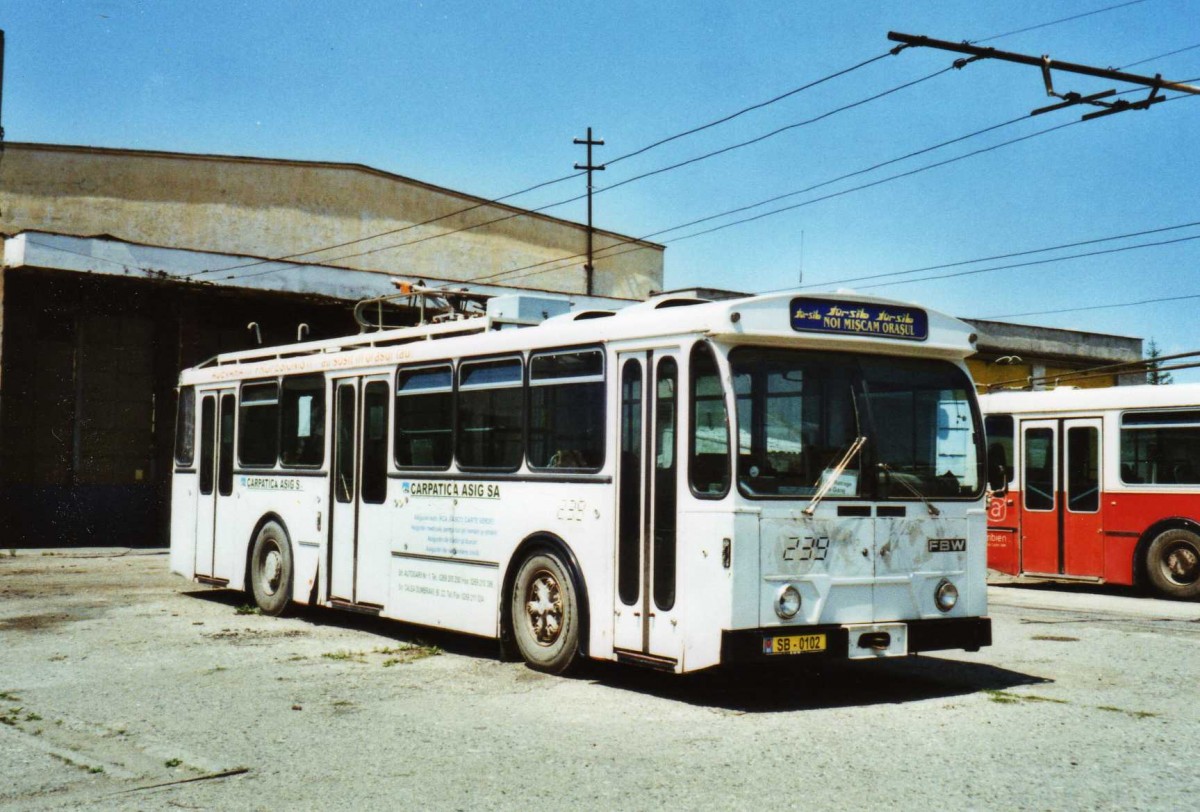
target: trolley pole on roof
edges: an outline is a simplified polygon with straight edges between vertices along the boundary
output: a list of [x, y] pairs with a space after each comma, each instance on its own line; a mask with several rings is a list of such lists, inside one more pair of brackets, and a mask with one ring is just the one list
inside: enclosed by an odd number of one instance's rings
[[[967, 42], [955, 42], [939, 40], [920, 35], [889, 32], [888, 39], [908, 46], [929, 47], [970, 55], [974, 59], [993, 59], [1040, 67], [1047, 95], [1064, 100], [1060, 103], [1030, 111], [1032, 116], [1079, 104], [1087, 104], [1103, 108], [1102, 110], [1084, 115], [1084, 121], [1132, 109], [1147, 109], [1153, 104], [1167, 100], [1158, 94], [1163, 90], [1171, 90], [1191, 94], [1200, 94], [1200, 87], [1163, 80], [1161, 74], [1150, 77], [1116, 70], [1054, 60], [1045, 55], [1039, 57], [977, 46]], [[1099, 100], [1116, 95], [1116, 90], [1109, 90], [1085, 96], [1075, 92], [1059, 93], [1054, 90], [1051, 78], [1051, 70], [1090, 76], [1144, 86], [1150, 89], [1149, 95], [1142, 100], [1131, 102], [1124, 100], [1105, 102]], [[967, 61], [961, 60], [954, 65], [960, 67]]]
[[600, 139], [593, 139], [593, 133], [592, 128], [588, 126], [586, 139], [575, 138], [573, 143], [577, 145], [586, 145], [587, 151], [586, 164], [581, 166], [578, 162], [573, 166], [577, 170], [586, 170], [587, 174], [587, 260], [585, 265], [586, 283], [586, 294], [593, 295], [594, 270], [593, 259], [593, 181], [592, 172], [605, 170], [605, 165], [593, 165], [592, 146], [604, 145], [604, 141]]

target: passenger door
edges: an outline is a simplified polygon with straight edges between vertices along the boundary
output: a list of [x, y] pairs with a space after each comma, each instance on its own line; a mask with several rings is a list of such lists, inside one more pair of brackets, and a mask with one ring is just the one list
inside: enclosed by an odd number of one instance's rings
[[616, 610], [614, 614], [614, 647], [634, 657], [671, 664], [678, 661], [682, 650], [682, 631], [678, 623], [678, 608], [681, 603], [677, 575], [677, 504], [680, 468], [680, 418], [681, 412], [679, 352], [675, 348], [618, 354], [620, 443], [617, 481]]
[[1021, 568], [1024, 573], [1059, 574], [1061, 565], [1059, 523], [1059, 464], [1058, 422], [1053, 420], [1021, 421], [1022, 445], [1022, 486], [1020, 510]]
[[200, 413], [200, 440], [198, 450], [199, 474], [196, 515], [195, 574], [203, 578], [216, 579], [218, 570], [218, 560], [226, 557], [218, 554], [218, 531], [221, 513], [227, 514], [230, 508], [226, 503], [232, 493], [234, 459], [234, 428], [236, 412], [236, 398], [233, 389], [201, 392]]
[[386, 504], [388, 484], [388, 427], [390, 420], [391, 382], [388, 376], [356, 377], [334, 379], [334, 419], [329, 566], [329, 598], [334, 601], [382, 607], [386, 601], [388, 564], [390, 552], [390, 516]]
[[1063, 573], [1075, 576], [1098, 577], [1104, 573], [1104, 543], [1101, 503], [1101, 420], [1097, 418], [1063, 420], [1064, 449], [1063, 460], [1064, 497], [1061, 501], [1063, 511], [1062, 524], [1064, 559]]

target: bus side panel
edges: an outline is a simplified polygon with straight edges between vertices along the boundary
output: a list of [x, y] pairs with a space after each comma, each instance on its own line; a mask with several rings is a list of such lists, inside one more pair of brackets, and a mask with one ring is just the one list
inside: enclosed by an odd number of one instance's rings
[[611, 656], [611, 624], [612, 576], [611, 543], [605, 544], [606, 533], [612, 533], [611, 488], [603, 485], [549, 485], [534, 482], [424, 481], [401, 481], [397, 493], [389, 558], [389, 596], [385, 615], [410, 622], [492, 637], [499, 635], [499, 609], [504, 577], [512, 562], [513, 552], [524, 539], [543, 533], [563, 540], [581, 568], [589, 600], [590, 631], [589, 650], [593, 656]]
[[716, 510], [693, 510], [679, 515], [677, 572], [678, 584], [677, 591], [684, 629], [684, 660], [681, 664], [682, 669], [691, 671], [719, 664], [721, 655], [722, 630], [729, 628], [731, 599], [733, 582], [731, 572], [723, 567], [723, 547], [725, 539], [733, 539], [734, 521], [727, 507], [709, 502]]
[[[317, 529], [317, 516], [327, 484], [324, 477], [290, 477], [285, 473], [274, 472], [262, 474], [237, 474], [234, 479], [233, 494], [221, 504], [221, 517], [215, 567], [217, 577], [228, 579], [230, 588], [242, 589], [245, 584], [247, 561], [252, 550], [255, 531], [262, 519], [270, 513], [279, 516], [290, 538], [293, 563], [293, 598], [307, 604], [320, 551], [310, 546], [321, 541]], [[300, 541], [309, 542], [302, 549]], [[322, 516], [322, 527], [327, 519]]]
[[987, 549], [987, 567], [1011, 575], [1018, 575], [1020, 570], [1019, 540], [1019, 530], [1017, 526], [1019, 514], [1015, 507], [1019, 494], [1010, 491], [1006, 496], [992, 498], [988, 506]]
[[761, 510], [738, 510], [734, 515], [731, 540], [731, 590], [728, 625], [724, 627], [731, 630], [756, 628], [759, 624], [761, 579], [760, 562], [761, 546], [759, 530]]
[[988, 538], [987, 519], [983, 508], [971, 508], [966, 512], [967, 524], [967, 575], [968, 587], [965, 604], [965, 615], [972, 617], [982, 617], [987, 615], [987, 544]]
[[197, 473], [175, 473], [172, 480], [170, 552], [169, 561], [170, 571], [188, 578], [193, 578], [195, 574], [195, 561], [197, 496], [199, 480]]
[[291, 542], [294, 566], [292, 600], [299, 604], [308, 604], [321, 569], [320, 563], [324, 558], [328, 528], [327, 501], [330, 490], [327, 476], [298, 478], [302, 489], [295, 493], [294, 498], [281, 505], [280, 517], [284, 520]]
[[1200, 524], [1200, 497], [1195, 494], [1162, 492], [1154, 493], [1141, 493], [1134, 491], [1108, 492], [1103, 495], [1105, 522], [1104, 578], [1109, 583], [1131, 585], [1133, 581], [1135, 548], [1142, 534], [1158, 521], [1170, 518], [1184, 518]]

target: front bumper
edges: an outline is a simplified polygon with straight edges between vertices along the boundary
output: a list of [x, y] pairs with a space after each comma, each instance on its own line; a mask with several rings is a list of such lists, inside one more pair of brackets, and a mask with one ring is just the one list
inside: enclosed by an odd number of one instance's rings
[[[799, 627], [795, 626], [728, 631], [723, 632], [721, 662], [726, 663], [781, 661], [802, 661], [810, 657], [845, 659], [863, 657], [858, 641], [866, 642], [864, 635], [877, 634], [873, 629], [899, 626], [903, 627], [906, 639], [906, 649], [902, 653], [913, 654], [925, 651], [956, 649], [975, 651], [992, 643], [990, 617], [920, 620], [859, 626], [828, 625]], [[780, 635], [808, 635], [825, 634], [826, 646], [823, 651], [807, 651], [802, 654], [784, 656], [766, 653], [765, 642]]]

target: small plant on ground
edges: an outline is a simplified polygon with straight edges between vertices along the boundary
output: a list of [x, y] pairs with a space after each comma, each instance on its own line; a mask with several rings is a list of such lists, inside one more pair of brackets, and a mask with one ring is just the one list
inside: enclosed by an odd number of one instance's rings
[[236, 615], [256, 615], [261, 614], [261, 609], [255, 605], [249, 604], [241, 604], [235, 610]]

